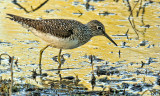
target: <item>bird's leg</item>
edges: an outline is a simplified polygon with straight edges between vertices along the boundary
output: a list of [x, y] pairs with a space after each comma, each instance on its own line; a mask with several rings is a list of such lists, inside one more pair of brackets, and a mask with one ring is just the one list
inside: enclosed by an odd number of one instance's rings
[[51, 45], [48, 45], [46, 46], [42, 49], [40, 50], [39, 61], [39, 65], [40, 75], [42, 75], [41, 64], [42, 55], [45, 49], [49, 46]]
[[[58, 69], [61, 69], [61, 55], [62, 49], [60, 49], [58, 56], [58, 62], [59, 64]], [[57, 72], [60, 73], [60, 70]]]

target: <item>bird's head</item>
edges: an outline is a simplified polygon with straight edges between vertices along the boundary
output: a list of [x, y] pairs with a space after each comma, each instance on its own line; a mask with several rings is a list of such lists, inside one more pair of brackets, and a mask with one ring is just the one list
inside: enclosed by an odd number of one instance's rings
[[96, 20], [93, 20], [89, 22], [88, 21], [87, 25], [91, 30], [92, 32], [92, 36], [96, 36], [100, 35], [104, 36], [110, 40], [111, 42], [117, 46], [117, 45], [107, 34], [106, 32], [105, 34], [105, 27], [104, 26], [100, 21]]

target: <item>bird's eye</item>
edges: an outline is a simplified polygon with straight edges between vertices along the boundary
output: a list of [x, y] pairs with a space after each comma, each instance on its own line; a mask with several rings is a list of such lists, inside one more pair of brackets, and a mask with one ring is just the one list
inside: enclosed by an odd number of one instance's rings
[[97, 26], [98, 31], [99, 30], [102, 30], [102, 27], [101, 26]]

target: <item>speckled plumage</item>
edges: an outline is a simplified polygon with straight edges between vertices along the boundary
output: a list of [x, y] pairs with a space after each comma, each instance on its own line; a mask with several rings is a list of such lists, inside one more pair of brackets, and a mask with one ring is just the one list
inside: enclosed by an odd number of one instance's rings
[[[58, 60], [59, 64], [58, 69], [61, 69], [61, 55], [62, 49], [71, 49], [76, 48], [86, 43], [94, 36], [100, 35], [104, 36], [110, 40], [111, 42], [117, 46], [117, 45], [105, 32], [105, 28], [103, 24], [97, 20], [93, 20], [87, 23], [88, 24], [83, 24], [80, 22], [75, 20], [63, 19], [45, 19], [39, 20], [27, 18], [22, 17], [11, 14], [7, 14], [9, 17], [8, 18], [21, 24], [21, 25], [29, 30], [35, 35], [47, 42], [46, 46], [40, 50], [39, 59], [39, 63], [40, 75], [42, 75], [41, 65], [42, 55], [44, 50], [49, 46], [50, 46], [61, 49], [60, 50], [58, 56]], [[60, 73], [60, 70], [57, 72]]]
[[[108, 36], [105, 32], [105, 30], [104, 25], [100, 22], [96, 20], [93, 20], [87, 23], [88, 24], [83, 24], [80, 22], [75, 20], [65, 19], [45, 19], [39, 20], [27, 18], [22, 17], [11, 14], [7, 14], [11, 20], [15, 21], [19, 23], [23, 26], [28, 29], [35, 35], [41, 38], [45, 41], [49, 43], [51, 46], [62, 49], [70, 49], [78, 47], [88, 42], [93, 36], [102, 35], [106, 34]], [[111, 38], [110, 40], [116, 45], [116, 44]]]

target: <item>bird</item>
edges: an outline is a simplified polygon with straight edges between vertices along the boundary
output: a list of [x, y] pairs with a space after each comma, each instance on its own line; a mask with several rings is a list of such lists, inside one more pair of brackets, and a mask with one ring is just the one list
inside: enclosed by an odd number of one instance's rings
[[[7, 18], [20, 24], [25, 28], [29, 30], [36, 36], [37, 36], [46, 42], [46, 46], [44, 47], [40, 50], [39, 59], [39, 69], [41, 69], [42, 53], [43, 55], [44, 50], [50, 46], [50, 47], [57, 48], [59, 49], [58, 60], [59, 64], [58, 69], [62, 68], [61, 67], [61, 55], [62, 49], [73, 49], [83, 45], [89, 41], [92, 37], [102, 35], [100, 36], [104, 36], [107, 38], [116, 46], [118, 46], [105, 31], [105, 27], [100, 21], [96, 20], [92, 20], [85, 24], [84, 24], [79, 21], [72, 19], [33, 19], [19, 16], [12, 14], [8, 14], [7, 12]], [[40, 73], [41, 74], [42, 74], [41, 70]]]

